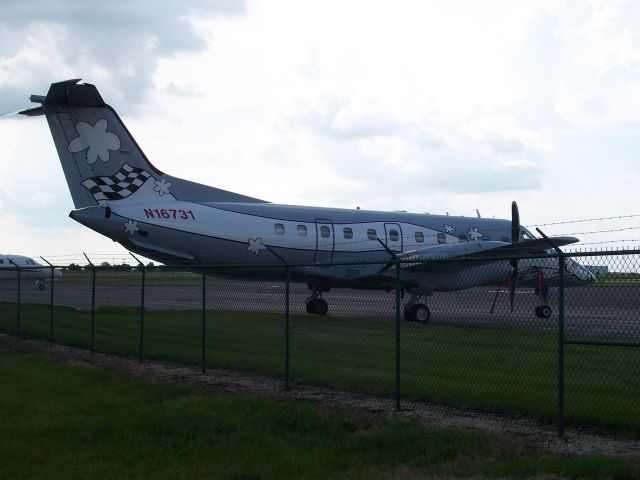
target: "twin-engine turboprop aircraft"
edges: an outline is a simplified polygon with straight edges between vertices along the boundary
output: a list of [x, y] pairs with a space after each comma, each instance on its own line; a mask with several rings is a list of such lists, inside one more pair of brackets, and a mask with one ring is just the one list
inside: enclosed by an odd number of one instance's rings
[[[41, 290], [45, 290], [45, 282], [50, 281], [52, 267], [42, 265], [29, 257], [17, 255], [0, 254], [0, 279], [16, 279], [19, 273], [21, 279], [25, 279], [36, 280], [36, 286]], [[57, 280], [63, 275], [59, 270], [53, 269], [53, 279]]]
[[[536, 238], [520, 224], [515, 201], [511, 221], [506, 220], [280, 205], [166, 175], [151, 164], [114, 110], [103, 101], [95, 86], [70, 80], [52, 84], [46, 96], [32, 95], [31, 100], [42, 105], [19, 113], [30, 116], [45, 115], [48, 122], [75, 206], [71, 218], [121, 244], [128, 249], [167, 264], [196, 265], [234, 265], [233, 269], [211, 269], [210, 273], [251, 278], [282, 278], [283, 269], [259, 267], [276, 264], [291, 265], [289, 272], [292, 280], [308, 283], [311, 293], [306, 304], [308, 313], [327, 314], [328, 305], [321, 295], [333, 288], [392, 290], [396, 286], [396, 261], [346, 266], [348, 262], [378, 261], [391, 258], [400, 260], [400, 279], [402, 290], [410, 295], [404, 308], [405, 320], [427, 322], [431, 314], [424, 299], [435, 291], [452, 291], [483, 285], [503, 285], [509, 281], [513, 297], [515, 284], [539, 289], [541, 304], [535, 311], [538, 316], [548, 317], [552, 311], [546, 304], [546, 289], [558, 283], [558, 262], [548, 258], [513, 260], [498, 259], [508, 255], [524, 257], [545, 252], [550, 247], [546, 240]], [[567, 258], [566, 285], [585, 284], [595, 278], [583, 267]], [[572, 237], [557, 237], [550, 240], [557, 247], [579, 241]]]

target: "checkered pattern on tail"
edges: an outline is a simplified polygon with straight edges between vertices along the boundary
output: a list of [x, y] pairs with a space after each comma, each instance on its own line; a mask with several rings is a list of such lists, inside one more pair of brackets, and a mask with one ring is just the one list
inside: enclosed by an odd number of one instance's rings
[[152, 177], [150, 173], [140, 168], [132, 167], [125, 163], [118, 172], [111, 176], [101, 176], [93, 177], [83, 181], [81, 184], [90, 191], [90, 192], [97, 201], [112, 201], [124, 199], [136, 192], [148, 179]]

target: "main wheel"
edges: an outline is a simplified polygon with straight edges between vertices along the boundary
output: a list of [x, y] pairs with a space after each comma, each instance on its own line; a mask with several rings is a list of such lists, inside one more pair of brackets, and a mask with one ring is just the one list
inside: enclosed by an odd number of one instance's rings
[[314, 313], [318, 314], [319, 315], [326, 315], [328, 311], [328, 304], [324, 299], [318, 298], [314, 303]]
[[428, 323], [430, 318], [430, 310], [426, 305], [422, 304], [418, 304], [413, 307], [415, 320], [418, 323]]
[[408, 308], [404, 309], [404, 318], [406, 322], [415, 322], [416, 320], [412, 306]]
[[416, 304], [404, 310], [404, 315], [405, 321], [410, 322], [424, 323], [428, 323], [430, 316], [430, 310], [426, 305], [422, 304]]
[[323, 299], [319, 298], [315, 298], [306, 302], [306, 309], [307, 313], [319, 315], [326, 315], [328, 311], [328, 303]]

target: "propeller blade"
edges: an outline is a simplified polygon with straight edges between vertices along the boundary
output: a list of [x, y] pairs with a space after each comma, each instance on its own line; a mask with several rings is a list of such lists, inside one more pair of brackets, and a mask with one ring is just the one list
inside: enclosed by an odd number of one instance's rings
[[513, 313], [514, 304], [515, 292], [517, 284], [518, 274], [518, 261], [512, 259], [511, 264], [513, 271], [509, 277], [509, 285], [510, 305], [510, 309]]
[[518, 207], [516, 201], [512, 201], [512, 215], [511, 238], [511, 242], [513, 245], [517, 244], [520, 236], [520, 220]]

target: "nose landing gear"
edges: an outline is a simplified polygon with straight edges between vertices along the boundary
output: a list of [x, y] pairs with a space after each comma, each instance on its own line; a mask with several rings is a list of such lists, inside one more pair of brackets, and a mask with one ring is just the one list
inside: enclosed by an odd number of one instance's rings
[[538, 274], [538, 286], [535, 291], [540, 301], [540, 305], [536, 306], [535, 311], [535, 315], [540, 318], [549, 318], [552, 313], [552, 309], [548, 305], [548, 287], [544, 285], [544, 272], [540, 271]]

